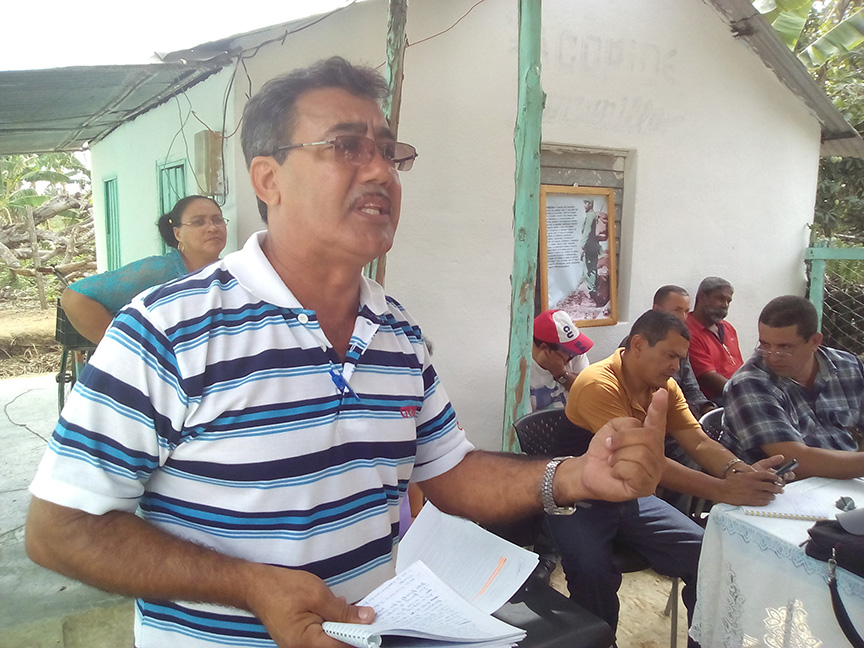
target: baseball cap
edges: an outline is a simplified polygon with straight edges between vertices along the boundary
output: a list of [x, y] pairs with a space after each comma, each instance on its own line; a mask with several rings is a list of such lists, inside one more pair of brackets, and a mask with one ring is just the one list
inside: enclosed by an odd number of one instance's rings
[[534, 337], [542, 342], [561, 345], [575, 354], [580, 355], [585, 353], [592, 348], [593, 342], [575, 326], [570, 316], [564, 310], [548, 310], [539, 314], [534, 321]]

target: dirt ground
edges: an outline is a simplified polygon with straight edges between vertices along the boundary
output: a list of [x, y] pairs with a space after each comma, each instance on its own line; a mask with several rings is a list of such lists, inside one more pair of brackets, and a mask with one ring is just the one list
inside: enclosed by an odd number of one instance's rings
[[56, 311], [54, 305], [43, 311], [37, 303], [0, 303], [0, 378], [5, 378], [56, 371], [59, 366], [60, 348], [54, 338]]

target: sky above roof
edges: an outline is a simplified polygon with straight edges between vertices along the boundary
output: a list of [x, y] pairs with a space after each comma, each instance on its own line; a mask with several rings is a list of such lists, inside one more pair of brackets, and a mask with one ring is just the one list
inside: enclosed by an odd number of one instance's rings
[[8, 4], [3, 11], [3, 36], [0, 40], [0, 70], [23, 70], [88, 65], [137, 64], [155, 62], [154, 54], [186, 49], [196, 45], [315, 14], [327, 12], [351, 4], [351, 0], [284, 0], [278, 3], [267, 0], [252, 0], [227, 10], [219, 10], [216, 5], [186, 0], [148, 0], [140, 3], [94, 0], [71, 4], [66, 0], [40, 0], [36, 5], [19, 0]]

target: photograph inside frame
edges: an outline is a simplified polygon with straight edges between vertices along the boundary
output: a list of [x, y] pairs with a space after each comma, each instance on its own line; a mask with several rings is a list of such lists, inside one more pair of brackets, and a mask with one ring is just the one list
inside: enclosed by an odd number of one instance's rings
[[610, 188], [542, 185], [540, 197], [540, 278], [542, 307], [565, 310], [574, 321], [582, 326], [613, 324], [617, 322], [617, 288], [615, 280], [615, 239], [614, 190]]

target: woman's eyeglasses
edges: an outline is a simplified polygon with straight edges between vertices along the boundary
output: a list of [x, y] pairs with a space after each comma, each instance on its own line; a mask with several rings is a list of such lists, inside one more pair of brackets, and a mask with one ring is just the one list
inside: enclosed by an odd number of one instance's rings
[[186, 226], [198, 229], [212, 224], [217, 227], [225, 227], [229, 221], [221, 216], [213, 216], [211, 217], [199, 217], [187, 222], [181, 222], [179, 226]]

